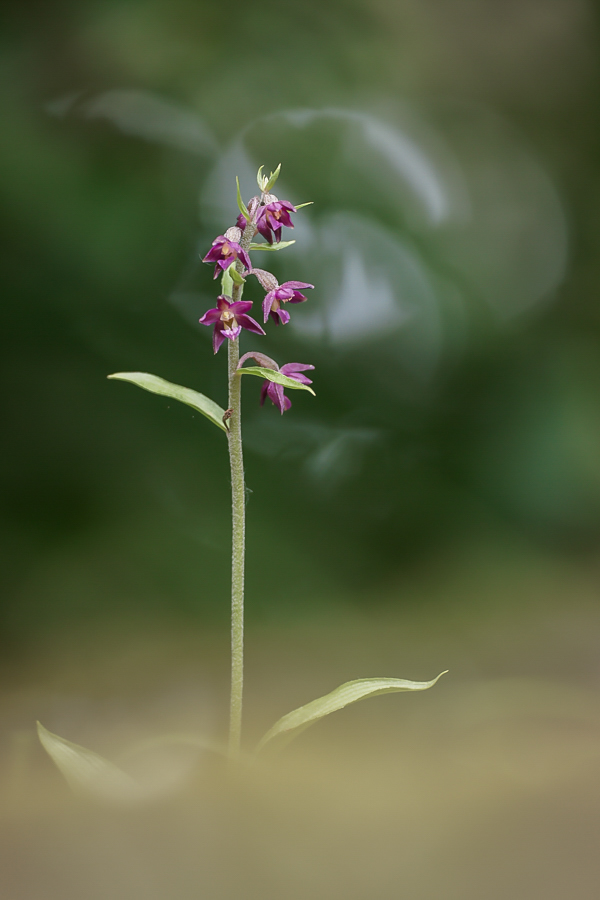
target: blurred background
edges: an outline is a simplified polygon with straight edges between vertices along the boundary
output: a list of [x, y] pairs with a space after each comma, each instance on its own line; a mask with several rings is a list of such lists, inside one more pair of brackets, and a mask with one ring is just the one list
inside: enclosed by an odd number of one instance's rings
[[[202, 0], [7, 0], [3, 7], [0, 55], [3, 122], [0, 150], [4, 280], [2, 496], [0, 774], [8, 799], [2, 819], [8, 900], [47, 898], [327, 897], [422, 898], [597, 898], [600, 882], [596, 845], [600, 793], [599, 594], [600, 504], [600, 203], [598, 9], [593, 0], [310, 0], [229, 7]], [[166, 731], [189, 731], [220, 740], [226, 728], [229, 595], [229, 475], [223, 435], [192, 410], [105, 378], [111, 371], [146, 371], [206, 393], [226, 406], [226, 355], [212, 356], [211, 331], [197, 324], [216, 296], [211, 267], [200, 262], [213, 238], [236, 220], [235, 175], [247, 200], [256, 192], [255, 170], [283, 163], [276, 194], [296, 204], [315, 201], [297, 215], [291, 250], [254, 259], [279, 277], [316, 284], [289, 324], [258, 342], [244, 332], [241, 350], [260, 349], [279, 362], [312, 362], [317, 399], [296, 391], [289, 414], [258, 405], [260, 383], [244, 383], [244, 428], [248, 503], [247, 618], [248, 744], [287, 711], [351, 678], [384, 675], [422, 680], [452, 670], [429, 694], [383, 698], [340, 714], [302, 738], [273, 778], [244, 785], [241, 810], [222, 774], [201, 761], [183, 769], [181, 790], [154, 816], [116, 816], [77, 804], [34, 740], [33, 721], [115, 759], [132, 741]], [[263, 299], [259, 284], [249, 284], [244, 299]]]

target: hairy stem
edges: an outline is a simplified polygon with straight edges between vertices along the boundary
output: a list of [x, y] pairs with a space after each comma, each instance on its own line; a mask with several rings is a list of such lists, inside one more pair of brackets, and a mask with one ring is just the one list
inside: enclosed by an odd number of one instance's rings
[[239, 356], [239, 339], [228, 342], [229, 407], [232, 413], [229, 422], [229, 446], [232, 492], [232, 608], [231, 631], [231, 687], [229, 749], [230, 756], [236, 757], [240, 751], [243, 695], [244, 574], [245, 540], [245, 491], [241, 429], [241, 379], [236, 373]]
[[[243, 695], [244, 633], [244, 579], [245, 557], [245, 489], [241, 425], [241, 379], [236, 373], [239, 360], [239, 338], [228, 342], [229, 426], [228, 436], [232, 491], [232, 608], [231, 631], [231, 681], [229, 754], [233, 759], [239, 755], [241, 742]], [[254, 225], [248, 224], [239, 243], [247, 250], [255, 231]], [[233, 301], [239, 300], [242, 292], [241, 286], [235, 285], [233, 289]], [[242, 270], [241, 263], [237, 262], [238, 271]]]

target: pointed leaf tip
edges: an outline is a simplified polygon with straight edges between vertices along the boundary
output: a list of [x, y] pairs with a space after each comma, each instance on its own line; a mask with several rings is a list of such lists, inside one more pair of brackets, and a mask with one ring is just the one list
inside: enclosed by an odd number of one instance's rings
[[427, 682], [418, 682], [392, 678], [380, 678], [360, 679], [344, 683], [333, 691], [285, 715], [266, 733], [258, 744], [255, 752], [258, 753], [272, 740], [278, 737], [280, 746], [285, 745], [309, 726], [329, 714], [368, 697], [390, 693], [425, 690], [431, 688], [449, 670], [445, 670], [432, 680]]
[[266, 379], [273, 382], [280, 384], [290, 389], [298, 389], [305, 390], [316, 396], [314, 391], [310, 386], [301, 383], [273, 369], [255, 366], [237, 368], [237, 374], [249, 374]]
[[236, 175], [237, 197], [237, 202], [239, 210], [249, 223], [251, 221], [251, 217], [249, 212], [247, 208], [242, 199], [239, 181], [239, 179]]
[[189, 406], [208, 418], [223, 431], [228, 432], [223, 420], [226, 411], [209, 398], [202, 394], [193, 390], [167, 381], [159, 377], [148, 373], [134, 372], [121, 372], [108, 375], [108, 379], [125, 381], [136, 385], [143, 389], [155, 394], [168, 397]]
[[290, 241], [283, 241], [276, 243], [270, 244], [266, 242], [264, 243], [251, 243], [248, 250], [254, 250], [277, 251], [284, 249], [292, 245], [297, 241], [292, 240]]
[[140, 802], [145, 797], [141, 788], [130, 776], [115, 765], [87, 748], [66, 740], [49, 731], [38, 721], [37, 726], [38, 735], [42, 745], [70, 786], [75, 791], [112, 805], [127, 806]]

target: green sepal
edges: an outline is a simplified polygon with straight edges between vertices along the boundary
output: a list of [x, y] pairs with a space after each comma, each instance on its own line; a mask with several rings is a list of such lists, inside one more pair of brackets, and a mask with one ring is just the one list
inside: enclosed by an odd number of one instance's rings
[[246, 219], [248, 223], [252, 220], [249, 212], [242, 199], [239, 181], [239, 179], [236, 175], [237, 195], [237, 202], [239, 210]]
[[242, 367], [237, 370], [237, 374], [250, 374], [279, 384], [290, 389], [300, 389], [305, 390], [316, 396], [314, 391], [307, 385], [301, 383], [283, 374], [272, 369], [252, 366], [253, 367]]
[[228, 267], [228, 271], [231, 270], [230, 276], [233, 282], [237, 285], [241, 285], [245, 284], [245, 280], [241, 274], [238, 271], [234, 263]]
[[378, 678], [362, 679], [346, 682], [333, 691], [289, 713], [278, 720], [272, 728], [268, 730], [257, 746], [256, 753], [260, 752], [266, 744], [275, 738], [279, 738], [279, 745], [287, 743], [315, 722], [329, 714], [368, 697], [397, 692], [426, 690], [432, 687], [447, 672], [443, 672], [433, 680], [426, 682], [417, 682], [391, 678]]
[[226, 411], [209, 398], [202, 394], [193, 390], [167, 381], [159, 377], [147, 373], [133, 372], [121, 372], [106, 376], [110, 379], [125, 381], [132, 383], [149, 392], [174, 399], [187, 405], [199, 412], [210, 420], [224, 432], [228, 431], [223, 419]]
[[248, 250], [258, 250], [275, 251], [284, 249], [290, 246], [295, 243], [295, 239], [291, 241], [284, 241], [272, 244], [266, 243], [251, 243]]

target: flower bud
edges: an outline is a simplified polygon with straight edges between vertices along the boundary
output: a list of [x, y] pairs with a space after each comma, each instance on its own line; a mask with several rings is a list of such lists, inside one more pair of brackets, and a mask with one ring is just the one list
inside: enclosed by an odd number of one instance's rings
[[263, 288], [267, 291], [273, 291], [279, 287], [278, 281], [273, 274], [265, 270], [257, 268], [252, 268], [251, 274], [255, 275]]
[[227, 240], [239, 243], [242, 236], [242, 232], [240, 228], [236, 226], [231, 226], [233, 227], [228, 228], [224, 235]]
[[262, 174], [263, 165], [259, 168], [257, 176], [257, 182], [261, 192], [269, 192], [276, 182], [278, 178], [281, 168], [281, 164], [279, 164], [276, 170], [268, 176]]

